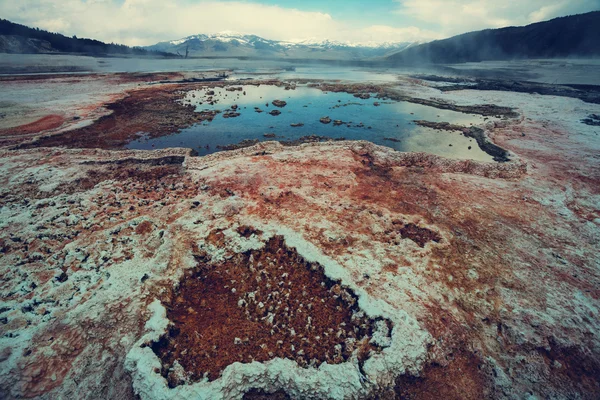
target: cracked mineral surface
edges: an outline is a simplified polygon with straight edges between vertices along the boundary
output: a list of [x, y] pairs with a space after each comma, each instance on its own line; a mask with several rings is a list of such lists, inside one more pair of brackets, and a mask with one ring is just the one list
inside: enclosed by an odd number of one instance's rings
[[412, 399], [597, 398], [600, 391], [600, 140], [596, 126], [580, 122], [599, 113], [598, 106], [581, 99], [487, 90], [440, 90], [431, 82], [406, 76], [380, 86], [313, 83], [324, 90], [402, 98], [415, 103], [500, 117], [479, 124], [478, 137], [506, 151], [508, 162], [489, 162], [447, 158], [425, 153], [405, 153], [364, 141], [335, 141], [285, 146], [277, 142], [260, 142], [244, 148], [198, 157], [189, 149], [121, 150], [140, 128], [158, 136], [209, 118], [178, 102], [183, 92], [182, 74], [109, 74], [100, 76], [50, 76], [0, 80], [3, 95], [17, 98], [34, 90], [40, 101], [25, 108], [7, 104], [0, 131], [0, 386], [0, 398], [229, 399], [253, 398]]

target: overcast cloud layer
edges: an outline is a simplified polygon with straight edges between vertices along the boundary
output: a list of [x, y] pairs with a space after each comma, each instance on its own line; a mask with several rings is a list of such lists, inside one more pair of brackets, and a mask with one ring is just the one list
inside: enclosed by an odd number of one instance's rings
[[180, 38], [194, 34], [227, 31], [256, 34], [265, 38], [278, 40], [327, 39], [345, 42], [381, 42], [426, 41], [447, 37], [468, 31], [514, 25], [524, 25], [560, 16], [591, 11], [600, 9], [600, 0], [382, 0], [377, 4], [390, 8], [382, 22], [372, 16], [367, 20], [361, 19], [361, 7], [368, 7], [370, 3], [358, 1], [334, 2], [345, 8], [343, 17], [336, 17], [336, 11], [324, 11], [332, 8], [329, 2], [322, 12], [308, 7], [301, 1], [280, 1], [281, 5], [265, 4], [258, 1], [168, 0], [0, 0], [0, 17], [24, 24], [62, 33], [131, 45], [149, 45], [161, 41]]

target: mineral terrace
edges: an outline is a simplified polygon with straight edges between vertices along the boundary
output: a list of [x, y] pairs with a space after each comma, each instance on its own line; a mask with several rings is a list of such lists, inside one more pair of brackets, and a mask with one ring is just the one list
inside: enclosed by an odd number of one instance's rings
[[[257, 398], [326, 398], [435, 399], [526, 398], [595, 399], [600, 391], [600, 128], [581, 122], [600, 111], [597, 105], [573, 98], [502, 91], [453, 90], [441, 93], [432, 82], [405, 77], [392, 84], [366, 90], [421, 103], [480, 112], [506, 112], [510, 116], [480, 127], [487, 141], [508, 154], [506, 162], [487, 163], [447, 159], [422, 153], [401, 153], [363, 141], [343, 141], [284, 146], [276, 142], [262, 142], [249, 147], [196, 158], [187, 148], [146, 151], [122, 150], [140, 130], [157, 137], [210, 118], [179, 102], [186, 90], [219, 83], [188, 82], [185, 74], [115, 75], [2, 78], [0, 88], [5, 97], [33, 96], [29, 106], [3, 101], [0, 144], [0, 398], [222, 399]], [[358, 87], [327, 86], [324, 90], [366, 91]]]

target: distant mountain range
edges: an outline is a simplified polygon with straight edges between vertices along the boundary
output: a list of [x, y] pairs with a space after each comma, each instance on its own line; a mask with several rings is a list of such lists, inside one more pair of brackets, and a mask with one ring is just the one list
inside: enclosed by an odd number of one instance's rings
[[223, 32], [215, 34], [199, 34], [176, 40], [162, 42], [144, 48], [149, 50], [174, 53], [185, 57], [187, 52], [188, 57], [232, 57], [310, 59], [339, 60], [359, 60], [377, 57], [382, 57], [407, 48], [415, 44], [410, 42], [377, 44], [367, 43], [345, 43], [326, 40], [317, 40], [311, 39], [295, 42], [291, 42], [271, 40], [254, 35], [242, 34], [230, 32]]
[[563, 17], [522, 27], [510, 27], [498, 29], [490, 29], [458, 35], [448, 39], [435, 41], [411, 47], [388, 57], [387, 61], [395, 65], [411, 65], [425, 63], [437, 63], [441, 64], [534, 58], [596, 57], [600, 56], [600, 11], [583, 14]]
[[279, 41], [267, 39], [254, 35], [225, 32], [217, 34], [200, 34], [158, 43], [144, 48], [105, 43], [91, 39], [80, 39], [25, 26], [0, 19], [0, 53], [65, 53], [95, 55], [118, 55], [168, 57], [239, 57], [271, 59], [351, 61], [362, 64], [394, 66], [430, 63], [447, 64], [467, 62], [537, 58], [600, 57], [600, 10], [589, 13], [558, 18], [525, 26], [477, 31], [423, 44], [407, 42], [377, 44], [373, 43], [345, 43], [326, 40]]

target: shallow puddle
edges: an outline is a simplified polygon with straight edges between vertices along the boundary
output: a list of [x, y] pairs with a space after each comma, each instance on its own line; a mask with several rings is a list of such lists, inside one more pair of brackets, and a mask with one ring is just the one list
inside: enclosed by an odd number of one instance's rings
[[[183, 130], [177, 134], [150, 139], [142, 135], [126, 147], [134, 149], [156, 149], [172, 147], [191, 147], [201, 155], [213, 153], [226, 146], [239, 143], [245, 140], [266, 140], [291, 141], [310, 135], [324, 136], [335, 140], [366, 140], [402, 151], [421, 151], [452, 158], [471, 159], [483, 161], [493, 161], [491, 156], [481, 150], [474, 139], [465, 137], [459, 132], [440, 131], [418, 126], [412, 121], [423, 120], [468, 126], [481, 124], [485, 119], [481, 116], [467, 114], [410, 103], [385, 100], [374, 98], [363, 99], [347, 93], [324, 92], [319, 89], [299, 86], [291, 90], [271, 85], [246, 85], [237, 87], [242, 90], [229, 91], [224, 88], [209, 88], [188, 92], [182, 102], [195, 106], [198, 112], [216, 110], [223, 111], [210, 122], [206, 121]], [[281, 100], [287, 103], [284, 107], [276, 107], [271, 103], [275, 100]], [[329, 117], [332, 122], [325, 124], [320, 121], [322, 117]], [[281, 111], [279, 115], [270, 115], [273, 110]], [[234, 111], [240, 116], [232, 116]], [[335, 120], [343, 122], [336, 125]]]

